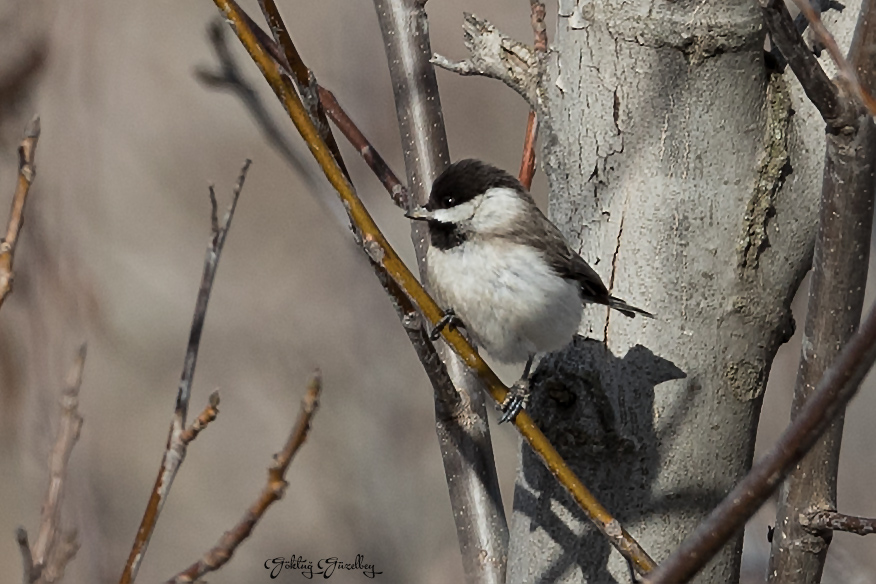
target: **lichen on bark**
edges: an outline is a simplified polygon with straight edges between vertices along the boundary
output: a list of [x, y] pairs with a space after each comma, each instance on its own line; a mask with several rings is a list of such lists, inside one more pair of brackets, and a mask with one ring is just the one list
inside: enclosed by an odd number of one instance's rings
[[742, 275], [758, 268], [760, 256], [769, 245], [767, 226], [770, 220], [775, 214], [775, 198], [791, 169], [788, 145], [788, 130], [790, 125], [791, 107], [791, 98], [783, 77], [777, 73], [772, 73], [767, 84], [765, 108], [766, 121], [764, 140], [764, 152], [760, 163], [754, 188], [743, 219], [743, 235], [740, 241], [738, 267]]

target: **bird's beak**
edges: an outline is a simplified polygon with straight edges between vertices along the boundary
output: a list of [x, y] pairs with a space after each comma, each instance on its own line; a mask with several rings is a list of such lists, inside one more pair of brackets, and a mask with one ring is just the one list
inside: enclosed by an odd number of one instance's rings
[[423, 207], [417, 207], [404, 215], [411, 220], [426, 221], [434, 218], [434, 216], [432, 212]]

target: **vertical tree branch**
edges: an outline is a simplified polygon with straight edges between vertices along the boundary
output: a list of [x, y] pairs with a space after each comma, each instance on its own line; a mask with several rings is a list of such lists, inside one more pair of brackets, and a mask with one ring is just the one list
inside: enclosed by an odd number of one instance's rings
[[[465, 573], [469, 582], [504, 583], [507, 560], [508, 529], [499, 489], [481, 384], [455, 353], [442, 343], [438, 350], [449, 371], [453, 385], [436, 392], [436, 423]], [[419, 0], [374, 0], [375, 7], [383, 36], [392, 80], [409, 188], [414, 201], [422, 205], [426, 202], [433, 181], [448, 164], [450, 158], [435, 74], [430, 59], [432, 54], [424, 3]], [[412, 234], [421, 276], [425, 273], [426, 227], [414, 221]], [[441, 402], [454, 388], [462, 397], [460, 405]], [[457, 415], [449, 416], [442, 414], [455, 410]]]
[[[826, 149], [819, 222], [800, 365], [795, 387], [791, 415], [793, 421], [815, 388], [815, 384], [856, 330], [860, 321], [866, 283], [873, 215], [874, 175], [876, 168], [876, 127], [853, 96], [843, 98], [849, 108], [857, 108], [859, 118], [846, 132], [826, 134]], [[802, 525], [799, 518], [816, 512], [836, 510], [837, 477], [844, 418], [839, 415], [822, 438], [789, 476], [783, 486], [778, 507], [769, 568], [769, 582], [788, 584], [814, 584], [820, 583], [832, 531], [814, 531]], [[850, 66], [865, 77], [861, 79], [865, 92], [872, 89], [873, 69], [876, 64], [872, 47], [876, 36], [876, 2], [869, 0], [863, 4], [849, 58]]]
[[[212, 184], [209, 190], [211, 206], [211, 235], [206, 254], [202, 278], [198, 293], [172, 421], [167, 443], [158, 475], [120, 580], [120, 584], [129, 584], [134, 581], [158, 519], [178, 470], [185, 457], [188, 444], [185, 439], [191, 440], [197, 433], [196, 427], [210, 417], [204, 414], [204, 421], [200, 418], [193, 428], [187, 431], [185, 423], [191, 392], [191, 387], [209, 300], [218, 265], [227, 235], [251, 161], [246, 159], [233, 191], [232, 200], [220, 226], [216, 199]], [[210, 400], [210, 406], [215, 410], [216, 400], [215, 393]]]
[[39, 117], [34, 117], [25, 130], [25, 136], [19, 147], [19, 170], [17, 184], [13, 199], [5, 237], [0, 242], [0, 308], [7, 295], [11, 292], [13, 280], [13, 265], [14, 255], [19, 233], [22, 227], [24, 218], [23, 212], [30, 187], [35, 177], [34, 156], [40, 133], [40, 122]]

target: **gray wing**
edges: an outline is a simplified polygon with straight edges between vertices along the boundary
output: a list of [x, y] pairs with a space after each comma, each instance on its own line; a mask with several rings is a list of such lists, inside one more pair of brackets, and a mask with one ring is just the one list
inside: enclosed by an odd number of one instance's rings
[[577, 253], [569, 247], [559, 230], [533, 205], [533, 210], [524, 225], [511, 234], [511, 238], [521, 243], [530, 245], [543, 251], [545, 258], [552, 269], [562, 278], [575, 281], [579, 285], [582, 301], [606, 305], [619, 311], [630, 318], [638, 314], [652, 318], [652, 314], [628, 304], [622, 300], [610, 295], [607, 288], [595, 270]]
[[562, 278], [576, 281], [581, 287], [582, 299], [608, 305], [610, 296], [606, 287], [594, 269], [569, 247], [561, 233], [532, 202], [531, 211], [506, 237], [513, 242], [533, 247], [542, 251], [548, 264]]

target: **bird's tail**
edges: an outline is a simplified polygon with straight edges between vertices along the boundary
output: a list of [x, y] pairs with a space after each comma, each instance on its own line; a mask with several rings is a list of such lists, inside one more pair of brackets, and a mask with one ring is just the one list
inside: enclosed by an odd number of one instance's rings
[[639, 308], [630, 305], [621, 299], [617, 298], [613, 296], [609, 296], [607, 305], [611, 308], [617, 310], [626, 316], [632, 318], [639, 314], [649, 318], [656, 318], [653, 314]]

